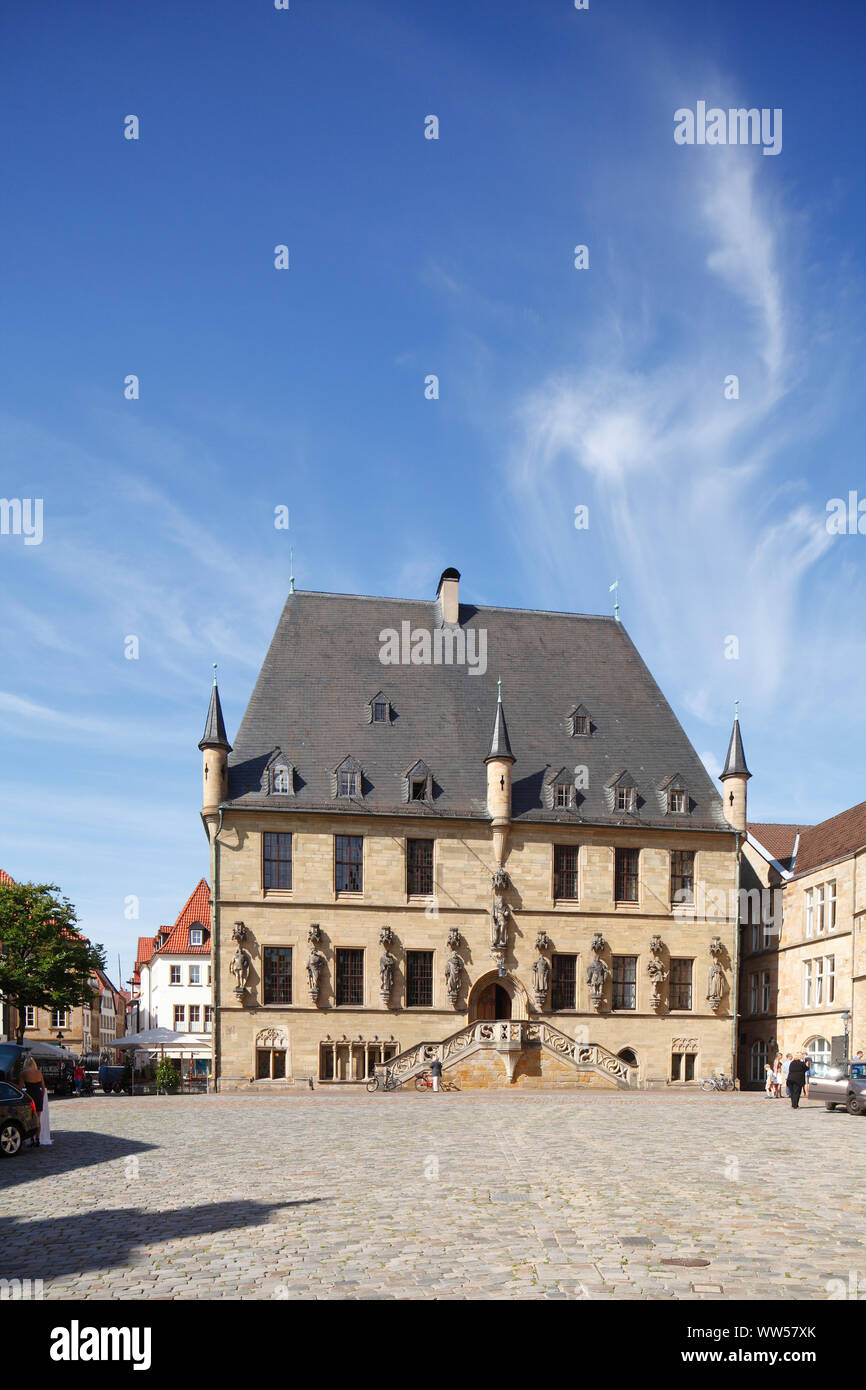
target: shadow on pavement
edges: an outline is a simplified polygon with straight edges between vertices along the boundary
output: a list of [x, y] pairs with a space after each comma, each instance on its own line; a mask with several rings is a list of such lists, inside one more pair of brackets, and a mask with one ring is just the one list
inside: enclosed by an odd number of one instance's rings
[[[272, 1203], [243, 1200], [156, 1211], [137, 1207], [83, 1212], [80, 1216], [18, 1222], [13, 1218], [0, 1218], [0, 1278], [41, 1278], [47, 1286], [53, 1280], [94, 1269], [112, 1269], [145, 1262], [131, 1259], [137, 1246], [151, 1247], [164, 1243], [264, 1225], [272, 1211], [319, 1202], [322, 1197]], [[159, 1251], [151, 1251], [150, 1268], [159, 1268]]]
[[0, 1196], [19, 1184], [47, 1177], [62, 1177], [80, 1169], [113, 1162], [119, 1162], [160, 1147], [157, 1145], [90, 1130], [79, 1131], [63, 1130], [59, 1141], [48, 1147], [31, 1148], [28, 1142], [17, 1155], [11, 1158], [0, 1159]]

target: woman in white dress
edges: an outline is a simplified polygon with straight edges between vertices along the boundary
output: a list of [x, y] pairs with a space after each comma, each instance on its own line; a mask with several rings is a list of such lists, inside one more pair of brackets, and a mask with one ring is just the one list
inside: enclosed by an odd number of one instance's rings
[[42, 1110], [40, 1118], [39, 1142], [40, 1146], [51, 1145], [52, 1143], [50, 1124], [48, 1096], [47, 1085], [44, 1090]]

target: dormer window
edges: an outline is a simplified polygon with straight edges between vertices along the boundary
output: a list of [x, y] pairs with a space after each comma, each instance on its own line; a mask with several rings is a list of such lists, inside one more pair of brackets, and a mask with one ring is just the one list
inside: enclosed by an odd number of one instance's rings
[[293, 795], [295, 790], [295, 776], [294, 767], [285, 755], [280, 749], [275, 749], [270, 756], [262, 773], [261, 788], [266, 795]]
[[420, 760], [403, 773], [403, 799], [408, 802], [431, 802], [433, 794], [433, 777], [431, 771], [424, 761]]
[[589, 737], [592, 732], [592, 724], [589, 712], [585, 706], [580, 703], [568, 716], [571, 737]]
[[547, 809], [577, 811], [580, 800], [572, 772], [565, 767], [550, 773], [545, 780], [542, 787], [542, 802]]
[[361, 798], [363, 794], [363, 771], [359, 763], [352, 756], [347, 756], [338, 766], [332, 775], [332, 796], [343, 798]]
[[203, 943], [203, 929], [200, 927], [191, 927], [190, 932], [190, 944], [193, 946], [201, 946]]
[[390, 701], [385, 693], [380, 691], [368, 702], [366, 715], [368, 723], [383, 725], [391, 725], [393, 714], [393, 709]]
[[616, 807], [617, 811], [626, 812], [633, 812], [636, 808], [636, 789], [632, 786], [620, 786], [616, 788]]
[[661, 808], [669, 814], [687, 814], [689, 810], [689, 794], [685, 781], [680, 775], [675, 773], [670, 776], [661, 784], [659, 797]]
[[564, 783], [560, 782], [555, 785], [555, 808], [570, 809], [574, 807], [575, 795], [575, 789], [572, 783]]

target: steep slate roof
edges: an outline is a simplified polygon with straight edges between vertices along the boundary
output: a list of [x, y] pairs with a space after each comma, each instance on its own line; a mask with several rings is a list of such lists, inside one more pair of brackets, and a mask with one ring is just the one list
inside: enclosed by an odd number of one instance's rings
[[[497, 704], [497, 677], [501, 674], [507, 698], [511, 743], [516, 761], [512, 809], [515, 820], [639, 824], [730, 832], [716, 788], [621, 624], [608, 617], [460, 605], [461, 627], [487, 631], [487, 670], [475, 676], [466, 665], [382, 665], [380, 632], [407, 624], [430, 631], [442, 621], [438, 603], [297, 591], [288, 597], [229, 758], [229, 791], [225, 806], [326, 811], [331, 814], [397, 813], [421, 818], [466, 817], [487, 819], [485, 759]], [[589, 768], [589, 784], [575, 812], [546, 809], [541, 796], [545, 775], [562, 766]], [[260, 775], [274, 747], [281, 747], [296, 768], [295, 794], [290, 801], [262, 793]], [[636, 816], [610, 812], [604, 793], [605, 782], [624, 766], [633, 774], [644, 806]], [[331, 796], [330, 772], [348, 752], [364, 767], [366, 795], [347, 804]], [[655, 788], [675, 771], [685, 778], [694, 807], [689, 815], [672, 820], [660, 811]], [[431, 803], [401, 801], [401, 774], [420, 757], [434, 770], [435, 781]], [[394, 710], [390, 725], [366, 723], [366, 704], [378, 689], [386, 687]], [[568, 718], [578, 702], [592, 710], [593, 732], [590, 737], [570, 738]]]
[[214, 676], [210, 703], [204, 732], [198, 746], [200, 750], [211, 748], [230, 750], [230, 746], [227, 737], [216, 680]]
[[866, 846], [866, 800], [839, 814], [803, 831], [794, 868], [798, 876], [825, 864], [846, 856]]
[[730, 739], [724, 770], [720, 775], [720, 780], [735, 776], [742, 776], [747, 779], [752, 776], [747, 768], [738, 719], [735, 718]]

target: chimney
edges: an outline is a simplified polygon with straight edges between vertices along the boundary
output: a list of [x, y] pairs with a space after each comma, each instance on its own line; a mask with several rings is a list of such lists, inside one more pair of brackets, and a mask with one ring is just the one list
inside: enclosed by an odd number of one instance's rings
[[437, 589], [437, 599], [441, 602], [442, 620], [445, 625], [459, 625], [459, 590], [460, 572], [451, 566], [442, 572]]

